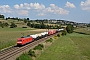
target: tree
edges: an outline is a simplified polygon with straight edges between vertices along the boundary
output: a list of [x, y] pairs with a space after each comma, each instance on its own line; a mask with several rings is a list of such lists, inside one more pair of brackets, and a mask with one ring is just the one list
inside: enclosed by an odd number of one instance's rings
[[27, 26], [31, 27], [31, 23], [29, 22], [28, 21]]
[[0, 27], [2, 23], [0, 20]]
[[33, 22], [31, 25], [31, 28], [34, 28], [35, 24]]
[[4, 23], [0, 22], [0, 27], [5, 28], [3, 27], [8, 27], [10, 25], [6, 22]]
[[10, 25], [6, 22], [7, 23], [3, 23], [4, 26], [7, 27]]
[[90, 27], [90, 24], [88, 24], [87, 27]]
[[18, 20], [18, 17], [15, 17], [17, 18], [13, 18], [16, 20]]
[[57, 29], [61, 29], [62, 28], [61, 25], [57, 25]]
[[48, 26], [47, 24], [46, 27], [49, 31], [50, 27], [49, 24]]
[[45, 29], [46, 27], [46, 25], [42, 23], [41, 25], [41, 29]]
[[35, 23], [34, 28], [41, 28], [41, 25], [40, 24], [36, 24]]
[[0, 27], [4, 28], [4, 26], [2, 22], [0, 22]]
[[7, 18], [10, 19], [10, 17]]
[[29, 18], [26, 19], [29, 20]]
[[5, 19], [8, 20], [8, 18]]
[[66, 28], [66, 29], [68, 33], [72, 33], [74, 28], [73, 25], [69, 24], [68, 24]]
[[5, 16], [0, 14], [0, 18], [5, 18], [3, 17]]
[[11, 23], [10, 28], [14, 28], [18, 26], [14, 24], [16, 23]]
[[25, 19], [24, 18], [24, 23], [27, 23], [29, 21]]

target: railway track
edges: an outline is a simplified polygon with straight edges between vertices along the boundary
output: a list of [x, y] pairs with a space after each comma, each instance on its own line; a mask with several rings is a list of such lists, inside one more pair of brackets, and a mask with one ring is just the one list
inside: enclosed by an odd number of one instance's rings
[[[35, 41], [24, 46], [20, 47], [12, 47], [1, 52], [0, 53], [0, 60], [10, 60], [11, 57], [12, 57], [20, 53], [26, 51], [24, 50], [29, 49], [33, 46], [35, 46], [42, 42], [46, 41], [47, 39], [59, 33], [56, 33], [56, 34], [49, 36], [46, 37], [48, 38], [43, 38]], [[16, 59], [11, 59], [11, 60], [15, 60]]]
[[12, 47], [7, 49], [0, 52], [0, 56], [2, 56], [14, 50], [20, 48], [18, 47], [13, 47], [15, 46]]

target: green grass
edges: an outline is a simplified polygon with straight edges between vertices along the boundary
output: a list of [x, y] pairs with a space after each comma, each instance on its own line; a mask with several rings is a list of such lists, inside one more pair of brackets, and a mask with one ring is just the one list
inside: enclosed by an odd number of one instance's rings
[[38, 60], [86, 60], [90, 59], [90, 40], [89, 42], [90, 36], [89, 35], [85, 35], [74, 33], [73, 34], [69, 34], [66, 36], [60, 37], [59, 39], [55, 40], [55, 42], [49, 47], [44, 51], [46, 52], [43, 52], [40, 56], [35, 59]]
[[[76, 46], [78, 47], [79, 50], [79, 49], [82, 55], [90, 60], [90, 35], [82, 35], [82, 34], [79, 34], [80, 35], [74, 36], [75, 34], [73, 35], [71, 34], [70, 37]], [[72, 36], [71, 35], [72, 35]]]
[[17, 60], [32, 60], [32, 59], [28, 54], [24, 53], [21, 55], [21, 56], [16, 59]]
[[86, 28], [81, 28], [74, 30], [75, 32], [81, 34], [90, 35], [90, 27]]

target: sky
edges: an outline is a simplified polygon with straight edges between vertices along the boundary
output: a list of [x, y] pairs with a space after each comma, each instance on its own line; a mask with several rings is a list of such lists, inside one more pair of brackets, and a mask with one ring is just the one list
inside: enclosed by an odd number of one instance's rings
[[23, 18], [38, 19], [61, 19], [75, 22], [82, 23], [90, 23], [90, 0], [1, 0], [0, 3], [0, 14], [2, 14], [6, 17], [14, 17]]

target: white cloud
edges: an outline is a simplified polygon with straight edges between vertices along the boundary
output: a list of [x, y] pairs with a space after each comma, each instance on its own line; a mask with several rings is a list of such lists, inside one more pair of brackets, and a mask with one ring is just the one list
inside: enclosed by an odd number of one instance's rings
[[25, 4], [16, 5], [18, 4], [14, 5], [15, 10], [16, 9], [44, 9], [46, 7], [42, 4], [37, 3], [33, 3], [27, 4], [29, 3], [23, 3]]
[[0, 7], [0, 13], [11, 13], [11, 9], [12, 10], [9, 5], [3, 5], [1, 6]]
[[55, 6], [56, 8], [55, 4], [50, 4], [50, 7], [54, 8]]
[[35, 9], [44, 9], [46, 7], [42, 4], [36, 3], [33, 4], [32, 2], [30, 5], [30, 7], [33, 7]]
[[44, 16], [46, 14], [42, 13], [39, 13], [38, 16]]
[[66, 6], [64, 7], [75, 8], [76, 8], [74, 4], [67, 1]]
[[[39, 13], [36, 15], [40, 16], [43, 16], [49, 14], [49, 13], [56, 14], [65, 14], [65, 15], [69, 13], [69, 11], [59, 7], [54, 4], [50, 4], [50, 6], [49, 7], [45, 7], [45, 5], [37, 3], [33, 3], [27, 4], [29, 3], [23, 3], [25, 4], [16, 5], [18, 4], [14, 5], [14, 8], [18, 10], [18, 11], [23, 10], [27, 10], [29, 12], [26, 12], [27, 13], [30, 12], [36, 13], [34, 12]], [[24, 11], [25, 16], [26, 15], [27, 16], [29, 14], [25, 14], [25, 13]], [[21, 14], [18, 15], [22, 15], [23, 11]], [[34, 11], [32, 11], [32, 10], [33, 10]]]
[[54, 4], [50, 4], [50, 7], [48, 7], [43, 11], [48, 13], [49, 12], [55, 14], [65, 14], [65, 15], [69, 13], [69, 11], [59, 7]]
[[90, 0], [86, 0], [85, 2], [81, 1], [81, 4], [80, 4], [83, 10], [85, 10], [90, 11]]
[[21, 10], [17, 12], [19, 14], [17, 15], [24, 16], [28, 16], [29, 11], [27, 10]]
[[20, 8], [23, 8], [24, 5], [22, 4], [20, 4]]
[[[62, 15], [62, 14], [66, 15], [70, 12], [69, 11], [57, 6], [54, 4], [50, 4], [50, 6], [49, 7], [45, 7], [45, 5], [38, 3], [25, 3], [21, 4], [17, 4], [12, 7], [12, 10], [11, 7], [8, 5], [4, 5], [0, 6], [0, 13], [3, 14], [7, 14], [8, 16], [8, 13], [10, 17], [10, 15], [13, 16], [30, 16], [32, 14], [34, 14], [38, 16], [44, 16], [47, 15], [45, 16], [49, 15], [50, 17], [51, 14], [55, 15], [53, 14], [58, 15]], [[13, 7], [14, 7], [14, 8], [13, 9]], [[31, 14], [29, 14], [29, 13], [30, 13]]]
[[17, 5], [14, 5], [15, 10], [16, 9], [19, 9], [19, 5], [15, 4]]

